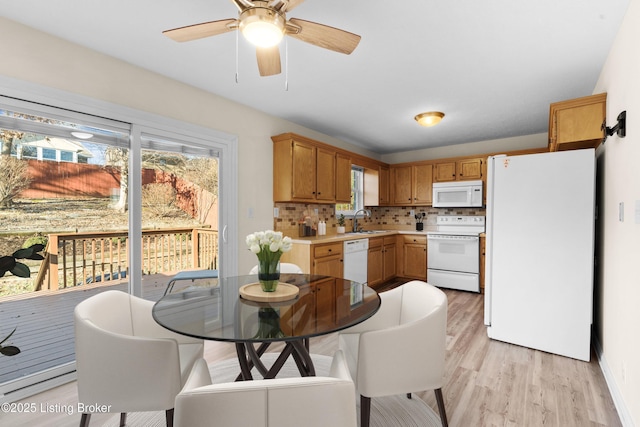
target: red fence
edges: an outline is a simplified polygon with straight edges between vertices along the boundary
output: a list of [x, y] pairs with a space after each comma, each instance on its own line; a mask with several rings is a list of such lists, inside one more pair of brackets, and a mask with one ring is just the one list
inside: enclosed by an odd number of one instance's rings
[[117, 168], [86, 164], [63, 162], [28, 160], [29, 166], [29, 171], [32, 181], [29, 188], [20, 193], [20, 198], [58, 198], [81, 197], [111, 197], [113, 190], [118, 191], [120, 186], [120, 172]]

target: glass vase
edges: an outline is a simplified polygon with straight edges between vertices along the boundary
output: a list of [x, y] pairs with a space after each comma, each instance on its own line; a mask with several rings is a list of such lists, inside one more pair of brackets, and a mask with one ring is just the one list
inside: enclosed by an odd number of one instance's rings
[[259, 260], [258, 265], [258, 277], [261, 287], [264, 292], [273, 292], [276, 290], [280, 277], [280, 256], [265, 260]]

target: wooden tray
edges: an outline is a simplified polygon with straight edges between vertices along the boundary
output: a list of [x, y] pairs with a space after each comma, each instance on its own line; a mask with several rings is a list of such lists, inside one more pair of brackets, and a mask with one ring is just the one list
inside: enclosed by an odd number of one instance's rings
[[264, 292], [261, 287], [260, 282], [243, 285], [239, 290], [240, 296], [245, 299], [250, 301], [265, 302], [275, 302], [291, 300], [296, 298], [299, 293], [299, 287], [287, 283], [279, 282], [275, 292]]

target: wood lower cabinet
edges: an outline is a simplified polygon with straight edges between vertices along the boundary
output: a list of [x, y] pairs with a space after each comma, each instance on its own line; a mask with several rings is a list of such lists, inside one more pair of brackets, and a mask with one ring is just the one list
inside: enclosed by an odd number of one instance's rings
[[388, 237], [383, 237], [383, 281], [389, 280], [397, 276], [397, 241], [396, 236], [390, 236]]
[[404, 235], [402, 238], [402, 270], [400, 275], [403, 277], [416, 279], [426, 281], [427, 265], [427, 241], [425, 236]]
[[312, 250], [313, 256], [311, 264], [311, 274], [319, 275], [323, 275], [341, 278], [343, 277], [344, 266], [343, 257], [343, 242], [336, 242], [327, 244], [314, 245]]
[[291, 251], [284, 253], [281, 258], [281, 262], [287, 262], [296, 264], [301, 268], [304, 274], [312, 274], [343, 278], [343, 241], [335, 241], [331, 243], [314, 244], [294, 243]]
[[367, 279], [368, 285], [374, 287], [397, 276], [397, 245], [396, 236], [388, 236], [386, 237], [369, 238], [368, 262], [367, 269], [368, 270]]
[[369, 238], [369, 244], [367, 266], [367, 279], [368, 285], [374, 287], [382, 283], [384, 274], [383, 253], [383, 243], [384, 239], [382, 237], [378, 238]]
[[[315, 297], [316, 319], [316, 326], [324, 327], [335, 325], [336, 305], [336, 280], [333, 278], [327, 278], [327, 279], [314, 284], [313, 292]], [[323, 316], [318, 316], [318, 313], [323, 313]]]

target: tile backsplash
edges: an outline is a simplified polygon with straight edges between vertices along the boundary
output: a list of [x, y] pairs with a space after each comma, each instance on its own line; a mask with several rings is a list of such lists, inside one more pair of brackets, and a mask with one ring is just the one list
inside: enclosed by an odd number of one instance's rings
[[[358, 223], [367, 229], [374, 229], [379, 228], [386, 229], [409, 230], [415, 229], [415, 219], [410, 213], [411, 209], [417, 214], [424, 212], [426, 216], [423, 222], [426, 226], [435, 225], [437, 215], [485, 215], [485, 208], [451, 208], [447, 209], [422, 206], [410, 207], [397, 207], [368, 207], [371, 211], [371, 217], [359, 219]], [[283, 232], [283, 234], [293, 237], [298, 237], [298, 223], [306, 217], [310, 218], [315, 226], [320, 221], [325, 221], [327, 226], [327, 235], [336, 234], [337, 220], [335, 214], [335, 205], [304, 204], [292, 203], [277, 203], [273, 206], [279, 209], [279, 217], [274, 219], [274, 230]], [[352, 219], [347, 217], [346, 226], [348, 230], [352, 226]]]

